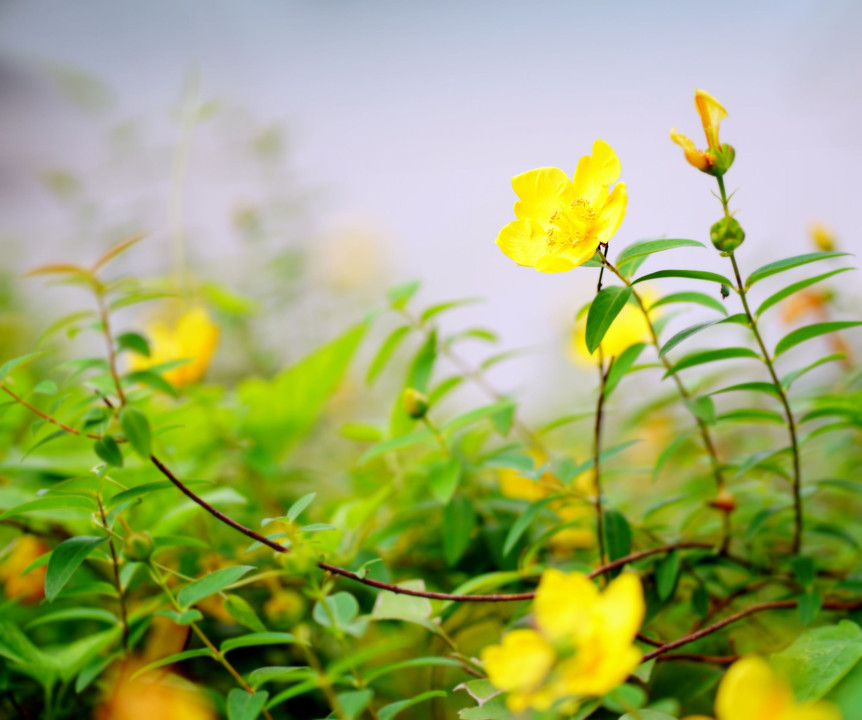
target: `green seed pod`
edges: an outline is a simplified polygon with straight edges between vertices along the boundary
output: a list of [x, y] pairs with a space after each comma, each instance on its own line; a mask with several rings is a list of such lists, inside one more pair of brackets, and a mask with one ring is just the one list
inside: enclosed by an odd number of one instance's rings
[[745, 233], [738, 221], [732, 217], [724, 217], [713, 225], [710, 231], [710, 237], [713, 244], [720, 252], [731, 252], [741, 245], [745, 238]]
[[123, 550], [124, 557], [130, 561], [135, 562], [145, 562], [149, 560], [154, 549], [154, 542], [152, 536], [147, 531], [132, 533], [126, 537]]
[[404, 391], [402, 399], [404, 408], [410, 417], [416, 420], [424, 418], [429, 408], [429, 402], [427, 396], [413, 388], [408, 388]]

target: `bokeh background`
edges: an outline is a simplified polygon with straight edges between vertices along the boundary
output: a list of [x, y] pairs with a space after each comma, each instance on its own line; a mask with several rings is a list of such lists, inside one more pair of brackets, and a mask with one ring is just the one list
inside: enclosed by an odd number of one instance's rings
[[[808, 225], [819, 220], [833, 229], [842, 249], [858, 252], [858, 179], [862, 101], [862, 5], [852, 0], [766, 2], [437, 2], [237, 2], [0, 0], [0, 249], [6, 290], [26, 297], [29, 318], [57, 316], [56, 305], [80, 301], [72, 291], [12, 280], [30, 265], [57, 259], [90, 260], [125, 233], [146, 232], [146, 243], [123, 259], [122, 270], [146, 275], [176, 272], [181, 247], [194, 274], [250, 302], [251, 313], [235, 312], [234, 323], [254, 327], [261, 348], [250, 367], [223, 347], [215, 371], [226, 375], [269, 370], [296, 357], [382, 302], [386, 287], [419, 278], [423, 303], [477, 295], [486, 302], [465, 308], [449, 322], [493, 328], [506, 348], [529, 347], [536, 351], [493, 372], [503, 387], [530, 390], [530, 402], [568, 402], [554, 391], [562, 375], [581, 372], [567, 363], [565, 350], [575, 311], [595, 290], [595, 269], [548, 276], [515, 265], [493, 245], [497, 232], [512, 216], [511, 175], [549, 164], [571, 171], [597, 136], [608, 140], [620, 155], [630, 198], [627, 217], [613, 244], [660, 236], [708, 240], [708, 228], [720, 214], [711, 179], [689, 167], [667, 136], [672, 125], [703, 143], [692, 94], [700, 86], [718, 97], [730, 111], [721, 136], [738, 150], [728, 183], [748, 239], [738, 255], [749, 270], [774, 258], [809, 250]], [[677, 251], [671, 264], [716, 269], [725, 262], [712, 251]], [[488, 350], [465, 345], [464, 353], [478, 357]]]

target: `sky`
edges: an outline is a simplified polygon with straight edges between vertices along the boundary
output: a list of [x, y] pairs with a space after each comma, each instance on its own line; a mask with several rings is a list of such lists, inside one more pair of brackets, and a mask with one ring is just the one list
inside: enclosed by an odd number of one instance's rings
[[[557, 362], [575, 310], [595, 291], [595, 271], [583, 269], [547, 276], [516, 265], [493, 244], [499, 229], [513, 218], [511, 176], [535, 167], [556, 166], [570, 172], [599, 136], [617, 150], [630, 197], [626, 219], [611, 245], [611, 254], [633, 240], [666, 236], [708, 241], [709, 226], [721, 216], [712, 180], [689, 166], [667, 136], [673, 126], [703, 143], [692, 97], [697, 86], [714, 94], [729, 111], [720, 136], [736, 148], [737, 159], [727, 181], [748, 239], [737, 255], [746, 268], [810, 249], [807, 227], [815, 219], [831, 226], [846, 251], [862, 250], [856, 219], [862, 92], [862, 6], [852, 0], [700, 3], [682, 2], [367, 2], [262, 0], [251, 3], [162, 0], [138, 4], [49, 0], [0, 0], [0, 248], [8, 261], [23, 265], [69, 244], [75, 236], [38, 177], [50, 168], [66, 168], [97, 186], [103, 214], [116, 223], [146, 222], [159, 258], [168, 258], [171, 148], [178, 138], [176, 108], [190, 77], [198, 78], [202, 96], [238, 109], [258, 124], [282, 123], [289, 139], [289, 183], [309, 195], [301, 233], [329, 248], [324, 239], [357, 227], [380, 240], [381, 286], [415, 278], [423, 280], [422, 302], [478, 295], [487, 301], [463, 312], [459, 321], [493, 327], [509, 346], [539, 346], [544, 357], [515, 367], [524, 386]], [[272, 191], [246, 172], [222, 136], [202, 129], [192, 146], [183, 218], [196, 254], [231, 264], [251, 262], [227, 227], [236, 208]], [[132, 170], [117, 183], [104, 148], [106, 133], [131, 118], [144, 125], [155, 150], [143, 163], [138, 186]], [[94, 109], [73, 108], [57, 87], [64, 68], [88, 74], [110, 89], [105, 98], [92, 97]], [[658, 262], [726, 271], [711, 249], [678, 251]], [[98, 237], [75, 246], [95, 254]]]

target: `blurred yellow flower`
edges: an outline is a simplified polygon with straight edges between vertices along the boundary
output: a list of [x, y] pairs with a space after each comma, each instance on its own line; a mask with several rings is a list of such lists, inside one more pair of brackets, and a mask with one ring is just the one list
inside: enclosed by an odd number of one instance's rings
[[10, 599], [16, 598], [25, 603], [34, 603], [40, 601], [44, 596], [44, 585], [46, 570], [44, 565], [34, 569], [22, 576], [23, 571], [41, 556], [50, 550], [47, 544], [33, 535], [26, 534], [19, 537], [13, 549], [0, 566], [0, 579], [4, 586], [6, 597]]
[[270, 598], [263, 603], [262, 610], [265, 617], [269, 620], [276, 623], [289, 626], [293, 625], [303, 617], [306, 603], [302, 595], [294, 590], [278, 588]]
[[147, 369], [156, 365], [178, 360], [189, 360], [189, 362], [165, 372], [164, 378], [178, 387], [197, 382], [204, 374], [214, 353], [219, 338], [219, 327], [214, 324], [205, 308], [199, 305], [194, 305], [186, 309], [170, 324], [161, 319], [153, 322], [146, 328], [149, 339], [150, 357], [133, 352], [130, 358], [131, 369], [135, 371]]
[[[841, 720], [842, 714], [836, 706], [824, 701], [797, 703], [789, 683], [773, 672], [764, 660], [754, 655], [738, 661], [727, 670], [720, 683], [715, 703], [716, 720]], [[690, 716], [685, 720], [710, 720], [701, 716]]]
[[[616, 317], [604, 337], [600, 345], [604, 358], [617, 357], [626, 349], [640, 342], [650, 342], [651, 337], [647, 321], [639, 306], [635, 305], [633, 301], [626, 304]], [[591, 365], [595, 365], [595, 357], [588, 352], [586, 341], [586, 323], [587, 313], [578, 319], [572, 338], [571, 350], [574, 360], [582, 360]], [[648, 309], [655, 300], [655, 294], [647, 289], [639, 289], [639, 294]], [[650, 313], [651, 319], [654, 313]]]
[[[717, 159], [722, 152], [722, 148], [719, 141], [719, 125], [722, 119], [727, 118], [727, 113], [723, 106], [711, 95], [705, 91], [697, 89], [695, 95], [695, 105], [700, 116], [708, 144], [708, 149], [704, 151], [698, 150], [692, 140], [686, 136], [677, 132], [675, 128], [671, 130], [670, 139], [682, 147], [686, 158], [691, 165], [704, 172], [710, 172], [715, 169]], [[730, 163], [721, 170], [726, 170]]]
[[496, 242], [503, 252], [520, 265], [532, 267], [541, 272], [558, 272], [570, 270], [592, 258], [600, 244], [607, 243], [617, 230], [625, 214], [627, 195], [624, 183], [618, 183], [611, 192], [608, 187], [619, 179], [621, 166], [618, 157], [608, 143], [600, 139], [594, 142], [591, 155], [584, 155], [579, 162], [572, 181], [560, 168], [540, 168], [517, 175], [512, 180], [513, 188], [520, 199], [514, 207], [517, 220], [511, 222], [500, 231]]
[[812, 223], [809, 229], [812, 240], [817, 248], [822, 251], [831, 251], [835, 250], [836, 244], [835, 236], [831, 229], [820, 223]]
[[94, 720], [138, 720], [151, 718], [161, 720], [216, 720], [218, 716], [203, 693], [194, 686], [176, 675], [164, 674], [163, 669], [158, 671], [159, 675], [148, 673], [136, 679], [131, 678], [141, 665], [139, 659], [121, 663], [107, 699], [94, 710]]
[[640, 661], [641, 653], [633, 642], [643, 620], [645, 609], [642, 586], [637, 575], [626, 573], [613, 580], [601, 594], [594, 583], [581, 573], [567, 574], [551, 568], [542, 575], [533, 606], [536, 629], [518, 629], [504, 635], [501, 644], [485, 648], [481, 654], [489, 679], [494, 686], [508, 693], [507, 704], [515, 713], [530, 708], [545, 710], [557, 703], [565, 703], [568, 710], [583, 697], [600, 697], [622, 684]]

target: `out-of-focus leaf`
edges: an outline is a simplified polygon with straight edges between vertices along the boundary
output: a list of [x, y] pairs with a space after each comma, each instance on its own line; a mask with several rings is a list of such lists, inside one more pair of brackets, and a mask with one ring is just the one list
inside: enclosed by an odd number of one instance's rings
[[470, 543], [476, 520], [475, 513], [469, 498], [462, 496], [455, 496], [446, 507], [444, 514], [443, 535], [443, 543], [444, 555], [449, 566], [454, 566], [460, 560]]
[[227, 704], [227, 712], [229, 720], [254, 720], [259, 716], [265, 705], [268, 698], [268, 693], [264, 691], [249, 693], [240, 688], [234, 688], [228, 693]]
[[862, 325], [862, 321], [837, 321], [835, 322], [826, 322], [818, 323], [799, 328], [787, 334], [777, 343], [774, 353], [776, 357], [799, 344], [808, 340], [830, 333]]
[[760, 316], [768, 309], [772, 307], [785, 298], [811, 285], [833, 276], [839, 273], [845, 272], [854, 268], [845, 267], [797, 282], [773, 294], [763, 301], [757, 309], [756, 316]]
[[368, 370], [366, 378], [367, 383], [372, 384], [386, 366], [391, 357], [411, 330], [410, 326], [405, 325], [397, 328], [388, 336], [381, 346], [371, 363]]
[[222, 568], [192, 582], [180, 590], [177, 596], [177, 603], [184, 608], [189, 608], [201, 600], [226, 588], [254, 569], [254, 566], [239, 565]]
[[602, 289], [591, 303], [586, 322], [585, 339], [588, 352], [592, 354], [598, 348], [606, 333], [619, 313], [625, 306], [632, 294], [631, 288], [627, 286], [611, 286]]
[[720, 300], [704, 293], [696, 292], [683, 292], [673, 293], [663, 297], [653, 303], [649, 309], [652, 310], [663, 305], [681, 303], [694, 303], [717, 311], [726, 316], [727, 310]]
[[45, 596], [49, 601], [55, 598], [87, 556], [98, 546], [107, 540], [107, 537], [79, 536], [68, 539], [61, 543], [54, 549], [48, 562], [45, 580]]
[[115, 439], [109, 435], [105, 435], [94, 443], [94, 451], [98, 457], [110, 465], [117, 467], [122, 467], [124, 460], [122, 453]]
[[750, 274], [745, 283], [745, 287], [748, 288], [760, 280], [775, 274], [816, 261], [824, 260], [848, 255], [848, 253], [840, 252], [816, 252], [796, 256], [769, 263], [759, 268]]

